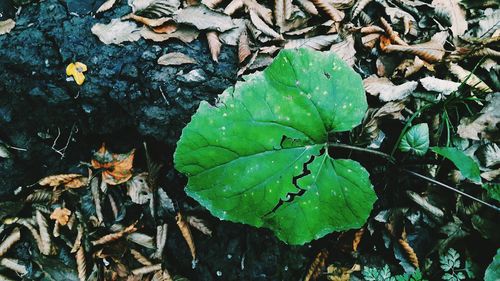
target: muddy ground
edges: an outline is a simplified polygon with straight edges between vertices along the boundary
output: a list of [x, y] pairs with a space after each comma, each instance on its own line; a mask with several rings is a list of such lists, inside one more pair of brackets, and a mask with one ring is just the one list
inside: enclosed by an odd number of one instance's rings
[[[218, 64], [211, 61], [205, 41], [197, 40], [188, 45], [175, 41], [153, 44], [144, 40], [119, 46], [102, 44], [89, 30], [97, 22], [105, 23], [129, 12], [130, 8], [125, 3], [101, 16], [90, 15], [103, 1], [51, 0], [25, 4], [20, 10], [14, 9], [12, 3], [2, 0], [0, 5], [1, 21], [18, 12], [16, 28], [9, 34], [0, 36], [0, 140], [17, 148], [10, 159], [0, 159], [0, 198], [11, 198], [15, 188], [32, 184], [42, 177], [52, 174], [83, 171], [78, 165], [80, 161], [89, 161], [92, 153], [104, 141], [114, 152], [124, 152], [133, 147], [141, 148], [144, 141], [148, 143], [155, 159], [165, 165], [161, 184], [169, 195], [179, 201], [180, 206], [197, 206], [183, 194], [185, 179], [173, 169], [172, 155], [181, 131], [202, 100], [213, 102], [218, 94], [235, 82], [237, 69], [235, 48], [224, 46]], [[299, 280], [306, 269], [307, 264], [318, 250], [319, 246], [290, 247], [277, 240], [270, 232], [232, 223], [218, 221], [202, 211], [201, 216], [209, 219], [216, 233], [211, 238], [195, 233], [200, 262], [192, 271], [189, 251], [178, 231], [170, 231], [167, 252], [172, 271], [194, 280]], [[199, 64], [176, 67], [159, 66], [156, 59], [164, 53], [180, 51], [194, 58]], [[68, 81], [64, 70], [68, 64], [78, 60], [88, 66], [85, 83], [79, 88], [74, 81]], [[185, 75], [193, 71], [200, 75]]]

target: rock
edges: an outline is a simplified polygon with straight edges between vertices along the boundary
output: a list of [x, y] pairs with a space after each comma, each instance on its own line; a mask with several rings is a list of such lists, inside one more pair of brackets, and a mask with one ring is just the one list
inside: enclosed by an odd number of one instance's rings
[[133, 80], [138, 77], [138, 69], [132, 64], [125, 64], [122, 68], [121, 73], [120, 73], [124, 78], [128, 79]]
[[182, 74], [177, 77], [177, 80], [186, 84], [198, 84], [207, 80], [206, 76], [207, 76], [205, 72], [201, 69], [196, 69], [184, 74]]
[[86, 1], [78, 0], [66, 0], [66, 4], [69, 12], [77, 14], [81, 16], [84, 15], [91, 13], [93, 11], [97, 10], [99, 6], [103, 3], [104, 3], [104, 0], [84, 0]]

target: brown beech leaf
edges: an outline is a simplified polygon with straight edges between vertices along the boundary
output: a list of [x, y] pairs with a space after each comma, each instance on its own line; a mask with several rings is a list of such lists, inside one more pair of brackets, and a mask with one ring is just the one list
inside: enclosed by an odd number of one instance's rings
[[124, 236], [124, 235], [129, 234], [136, 231], [138, 229], [135, 227], [135, 223], [119, 231], [104, 236], [96, 240], [92, 241], [92, 245], [96, 246], [99, 245], [106, 244], [117, 240]]
[[403, 233], [402, 238], [398, 239], [398, 241], [401, 246], [406, 253], [409, 261], [415, 268], [419, 268], [419, 261], [417, 256], [414, 250], [408, 242], [406, 238], [406, 234], [404, 230], [403, 229]]
[[12, 232], [5, 238], [3, 240], [0, 244], [0, 257], [2, 257], [16, 242], [20, 240], [21, 236], [20, 230], [17, 226], [16, 228], [14, 228]]
[[161, 65], [168, 66], [172, 65], [175, 66], [186, 64], [196, 64], [197, 62], [192, 58], [182, 53], [178, 52], [171, 52], [173, 53], [168, 53], [164, 55], [163, 55], [159, 58], [158, 59], [157, 63]]
[[312, 262], [308, 269], [306, 276], [304, 277], [304, 281], [307, 281], [316, 280], [325, 264], [327, 258], [328, 258], [329, 254], [328, 250], [324, 249], [317, 254], [315, 258]]
[[432, 4], [431, 4], [434, 8], [436, 14], [448, 20], [451, 25], [450, 29], [455, 37], [464, 34], [468, 26], [467, 21], [465, 16], [465, 12], [459, 4], [459, 0], [433, 0]]
[[45, 186], [47, 185], [51, 187], [55, 187], [63, 185], [64, 186], [68, 188], [79, 188], [88, 184], [88, 178], [80, 174], [60, 174], [58, 175], [54, 175], [43, 178], [38, 182], [41, 186]]
[[338, 23], [342, 21], [345, 15], [345, 14], [334, 7], [329, 1], [325, 0], [311, 0], [312, 3], [326, 14], [336, 23]]
[[272, 11], [264, 6], [258, 3], [258, 1], [254, 0], [243, 0], [244, 4], [250, 11], [254, 11], [261, 19], [269, 25], [273, 25], [273, 20]]
[[348, 9], [354, 6], [354, 4], [358, 1], [354, 0], [329, 0], [330, 3], [331, 1], [332, 6], [336, 8], [337, 9], [341, 10]]
[[426, 62], [422, 60], [417, 56], [416, 55], [414, 59], [409, 59], [403, 60], [403, 61], [400, 65], [395, 68], [395, 71], [392, 76], [394, 78], [406, 78], [416, 73], [424, 67], [425, 63]]
[[265, 34], [272, 37], [278, 39], [283, 39], [281, 35], [275, 31], [264, 22], [254, 10], [250, 10], [249, 12], [251, 21], [254, 26]]
[[365, 227], [361, 228], [357, 231], [355, 232], [354, 237], [352, 243], [352, 250], [356, 252], [358, 248], [359, 244], [360, 243], [362, 238], [365, 231]]
[[368, 34], [362, 37], [362, 43], [364, 47], [371, 49], [375, 47], [375, 45], [380, 37], [381, 37], [381, 34], [377, 33], [370, 33], [372, 34]]
[[146, 27], [143, 27], [140, 31], [140, 36], [147, 40], [151, 40], [157, 42], [161, 42], [166, 41], [170, 39], [177, 39], [182, 41], [185, 43], [189, 43], [196, 39], [199, 35], [199, 31], [195, 28], [190, 26], [186, 26], [182, 25], [177, 27], [174, 32], [166, 33], [157, 33]]
[[111, 153], [106, 149], [104, 143], [99, 150], [94, 154], [91, 163], [94, 169], [103, 169], [102, 174], [103, 181], [108, 184], [113, 185], [117, 185], [125, 182], [129, 180], [132, 176], [132, 167], [135, 153], [135, 149], [125, 154], [115, 154]]
[[404, 34], [410, 34], [417, 37], [418, 33], [417, 26], [417, 22], [414, 17], [410, 14], [398, 8], [386, 7], [385, 8], [385, 12], [389, 15], [390, 19], [393, 24], [402, 24], [404, 27]]
[[432, 36], [431, 40], [427, 42], [408, 46], [398, 45], [394, 45], [386, 40], [381, 40], [381, 49], [385, 52], [390, 53], [394, 52], [398, 52], [416, 55], [422, 59], [429, 62], [437, 62], [442, 61], [445, 54], [444, 44], [446, 40], [447, 34], [446, 32], [440, 32]]
[[371, 26], [362, 27], [360, 30], [361, 33], [364, 34], [379, 33], [383, 33], [384, 31], [384, 29], [378, 26], [374, 25], [369, 25]]
[[306, 12], [312, 15], [318, 15], [319, 13], [315, 6], [311, 1], [307, 0], [297, 0], [298, 5], [302, 7]]
[[361, 271], [361, 265], [357, 264], [354, 264], [351, 268], [343, 267], [336, 267], [336, 266], [332, 264], [327, 267], [327, 280], [332, 281], [347, 281], [351, 280], [351, 274], [354, 272]]
[[238, 42], [238, 56], [239, 62], [240, 64], [244, 62], [251, 54], [251, 50], [249, 44], [249, 40], [247, 32], [246, 31], [241, 33]]
[[218, 33], [214, 31], [210, 31], [206, 33], [206, 36], [209, 48], [211, 55], [213, 61], [218, 62], [218, 58], [220, 54], [221, 50], [222, 44], [219, 39]]
[[381, 23], [385, 30], [391, 41], [399, 45], [408, 46], [408, 45], [399, 35], [396, 31], [394, 31], [390, 24], [383, 18], [380, 18]]
[[148, 202], [152, 199], [152, 191], [150, 187], [147, 182], [148, 173], [143, 172], [134, 176], [131, 180], [127, 181], [127, 193], [131, 199], [131, 201], [137, 204], [144, 204]]
[[181, 4], [181, 0], [129, 0], [128, 3], [132, 8], [132, 12], [137, 15], [145, 17], [152, 19], [165, 17], [173, 15], [179, 8]]
[[61, 225], [65, 225], [68, 223], [69, 219], [70, 216], [72, 212], [68, 209], [66, 208], [62, 208], [58, 207], [51, 213], [50, 218], [50, 219], [55, 220]]
[[152, 27], [152, 30], [156, 33], [164, 33], [169, 34], [176, 31], [177, 29], [177, 24], [173, 21], [168, 21], [160, 26]]
[[473, 88], [477, 89], [477, 90], [489, 93], [494, 91], [478, 77], [474, 74], [467, 70], [466, 70], [457, 64], [453, 63], [451, 63], [449, 67], [451, 73], [455, 75], [460, 81], [468, 85]]
[[275, 0], [274, 3], [275, 3], [275, 7], [274, 12], [276, 25], [280, 28], [280, 32], [283, 32], [285, 29], [287, 20], [290, 19], [292, 12], [292, 1], [290, 0]]
[[78, 276], [80, 281], [86, 281], [87, 279], [87, 267], [85, 257], [85, 252], [83, 246], [81, 245], [78, 249], [75, 254], [75, 257], [77, 265]]
[[405, 98], [411, 94], [415, 90], [419, 83], [415, 81], [411, 81], [398, 85], [393, 84], [388, 78], [384, 77], [380, 78], [375, 75], [373, 75], [363, 80], [363, 84], [366, 91], [371, 95], [378, 96], [381, 101], [385, 102], [390, 101], [401, 100]]
[[124, 22], [119, 19], [112, 19], [109, 24], [104, 24], [98, 23], [94, 25], [91, 29], [92, 33], [96, 35], [99, 39], [101, 41], [106, 44], [119, 44], [125, 42], [131, 42], [139, 40], [141, 36], [140, 31], [141, 29], [133, 22]]
[[190, 6], [180, 10], [175, 14], [174, 19], [177, 23], [181, 23], [193, 26], [200, 30], [209, 30], [223, 32], [232, 29], [236, 27], [233, 23], [231, 19], [228, 15], [211, 10], [202, 4], [197, 6]]
[[330, 47], [330, 51], [334, 52], [335, 53], [345, 61], [348, 65], [353, 66], [355, 62], [355, 58], [356, 52], [354, 45], [355, 41], [352, 35], [350, 35], [346, 37], [344, 41], [334, 44]]
[[419, 80], [422, 85], [426, 90], [440, 93], [444, 95], [448, 95], [458, 90], [460, 83], [455, 82], [447, 80], [439, 79], [434, 77], [428, 76], [430, 77], [426, 77]]
[[133, 20], [140, 23], [144, 24], [150, 27], [158, 27], [163, 25], [172, 20], [173, 19], [165, 17], [163, 18], [151, 19], [146, 17], [140, 16], [133, 13], [131, 13], [122, 17], [121, 16], [121, 20]]
[[500, 93], [495, 93], [488, 97], [489, 104], [482, 109], [479, 116], [474, 119], [466, 118], [462, 118], [458, 127], [457, 131], [460, 137], [474, 140], [487, 139], [494, 142], [500, 142], [500, 133], [499, 129], [500, 117], [500, 111], [497, 109], [500, 108]]
[[176, 221], [179, 228], [183, 237], [188, 245], [189, 248], [194, 262], [196, 259], [196, 249], [191, 231], [189, 225], [186, 221], [182, 214], [179, 211], [176, 216]]
[[337, 41], [339, 39], [339, 35], [338, 34], [335, 34], [331, 35], [323, 35], [302, 39], [294, 39], [288, 40], [284, 46], [285, 49], [291, 48], [295, 48], [308, 47], [317, 50], [321, 50], [329, 46], [333, 43]]
[[224, 10], [224, 14], [228, 15], [232, 15], [238, 10], [244, 7], [244, 1], [242, 0], [232, 0], [226, 7]]
[[353, 19], [357, 17], [360, 13], [366, 6], [367, 5], [374, 0], [361, 0], [357, 1], [353, 8], [352, 13], [352, 14], [351, 18]]
[[205, 221], [201, 219], [194, 216], [187, 216], [187, 220], [190, 225], [194, 228], [198, 230], [204, 234], [210, 236], [212, 235], [212, 232], [208, 227]]
[[15, 21], [11, 19], [6, 19], [8, 20], [0, 21], [0, 35], [6, 34], [8, 33], [15, 27], [16, 23]]
[[379, 127], [379, 124], [384, 117], [389, 117], [393, 119], [403, 119], [401, 112], [405, 107], [405, 103], [401, 101], [399, 102], [389, 102], [385, 104], [380, 108], [376, 109], [374, 108], [370, 108], [365, 115], [362, 122], [361, 131], [359, 135], [362, 140], [368, 141], [372, 141], [378, 138], [381, 131]]
[[224, 44], [232, 46], [237, 46], [239, 37], [241, 33], [247, 30], [247, 24], [249, 24], [249, 20], [236, 18], [237, 19], [233, 19], [233, 23], [234, 23], [236, 27], [232, 29], [225, 32], [219, 34], [219, 40]]
[[116, 2], [116, 0], [107, 0], [100, 6], [96, 12], [97, 13], [99, 13], [107, 11], [113, 7], [113, 6]]

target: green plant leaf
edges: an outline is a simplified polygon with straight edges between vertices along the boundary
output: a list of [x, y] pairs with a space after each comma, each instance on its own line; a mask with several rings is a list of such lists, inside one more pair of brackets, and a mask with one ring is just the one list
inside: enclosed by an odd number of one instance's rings
[[489, 183], [487, 184], [483, 184], [482, 186], [487, 192], [488, 196], [492, 199], [496, 200], [496, 201], [500, 202], [500, 184], [496, 183]]
[[411, 127], [405, 134], [401, 140], [399, 147], [401, 151], [405, 152], [412, 151], [417, 155], [421, 156], [425, 155], [428, 150], [429, 146], [429, 129], [427, 123], [422, 123]]
[[493, 260], [487, 268], [485, 272], [484, 280], [487, 281], [496, 281], [500, 279], [500, 249], [499, 247], [496, 254], [493, 258]]
[[332, 232], [362, 227], [368, 217], [376, 198], [368, 173], [358, 162], [347, 159], [334, 159], [329, 155], [335, 155], [335, 151], [329, 151], [327, 144], [329, 136], [336, 132], [348, 131], [360, 123], [367, 108], [367, 103], [360, 76], [333, 53], [326, 53], [305, 49], [281, 51], [272, 64], [262, 72], [251, 75], [224, 92], [214, 107], [203, 101], [189, 124], [184, 128], [174, 156], [175, 168], [189, 177], [186, 192], [214, 215], [222, 219], [249, 224], [258, 227], [266, 227], [274, 231], [278, 238], [290, 244], [303, 244]]
[[440, 155], [452, 161], [454, 165], [458, 168], [464, 177], [467, 178], [476, 183], [480, 183], [481, 181], [480, 172], [478, 164], [469, 156], [468, 156], [462, 151], [456, 148], [448, 147], [432, 147], [431, 150]]

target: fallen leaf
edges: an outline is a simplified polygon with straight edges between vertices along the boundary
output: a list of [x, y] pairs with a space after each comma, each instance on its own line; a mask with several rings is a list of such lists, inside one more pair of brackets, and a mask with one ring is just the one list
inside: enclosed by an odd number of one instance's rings
[[6, 19], [8, 20], [0, 21], [0, 35], [6, 34], [8, 33], [15, 27], [16, 23], [15, 21], [11, 19]]
[[327, 280], [332, 281], [347, 281], [351, 280], [350, 277], [353, 272], [361, 271], [361, 266], [358, 264], [354, 264], [351, 268], [341, 267], [337, 267], [333, 265], [329, 265], [327, 268]]
[[0, 158], [10, 158], [11, 156], [11, 154], [9, 150], [6, 146], [1, 143], [0, 144]]
[[85, 82], [85, 77], [83, 73], [87, 71], [87, 66], [84, 64], [80, 62], [74, 62], [76, 63], [71, 63], [67, 66], [66, 71], [66, 75], [68, 76], [72, 76], [75, 81], [77, 85], [81, 85]]
[[362, 37], [362, 42], [363, 46], [370, 49], [374, 48], [377, 41], [380, 38], [381, 34], [377, 33], [372, 33]]
[[460, 81], [468, 85], [473, 88], [477, 89], [477, 90], [489, 93], [494, 91], [478, 77], [470, 71], [466, 70], [457, 64], [453, 63], [451, 63], [449, 67], [451, 73], [455, 75]]
[[350, 35], [346, 37], [344, 41], [334, 44], [330, 47], [330, 51], [334, 52], [335, 53], [345, 61], [348, 65], [353, 66], [355, 62], [356, 57], [355, 59], [356, 51], [354, 45], [355, 41], [352, 35]]
[[247, 30], [247, 25], [249, 21], [245, 19], [241, 19], [235, 18], [237, 19], [233, 19], [233, 23], [234, 23], [236, 27], [223, 33], [219, 34], [219, 38], [221, 42], [227, 45], [234, 46], [238, 45], [238, 40], [240, 35]]
[[249, 12], [251, 21], [254, 26], [265, 34], [274, 38], [278, 39], [282, 39], [282, 36], [275, 31], [264, 22], [258, 15], [255, 11], [251, 10]]
[[381, 49], [385, 52], [390, 53], [395, 52], [399, 52], [411, 54], [419, 56], [422, 59], [431, 62], [438, 62], [442, 60], [446, 52], [444, 48], [444, 44], [446, 40], [447, 36], [447, 32], [439, 32], [432, 36], [431, 40], [427, 42], [418, 44], [405, 46], [401, 45], [394, 45], [387, 41], [381, 41]]
[[190, 225], [194, 228], [198, 230], [204, 234], [210, 236], [212, 235], [212, 231], [208, 228], [207, 223], [203, 220], [194, 216], [187, 216], [187, 220]]
[[244, 5], [251, 11], [255, 12], [255, 13], [269, 25], [273, 25], [272, 15], [272, 11], [264, 6], [258, 3], [258, 1], [252, 0], [243, 0]]
[[116, 2], [116, 0], [108, 0], [102, 4], [98, 9], [96, 12], [97, 13], [101, 13], [106, 11], [112, 8], [113, 6]]
[[367, 92], [372, 95], [378, 96], [380, 100], [384, 102], [397, 100], [401, 100], [405, 98], [411, 94], [416, 88], [418, 86], [418, 82], [415, 81], [411, 81], [398, 85], [393, 84], [388, 78], [384, 77], [380, 78], [375, 75], [373, 75], [363, 80], [363, 84]]
[[296, 39], [288, 40], [286, 44], [284, 46], [285, 49], [294, 48], [299, 48], [306, 47], [317, 50], [321, 50], [329, 46], [334, 42], [335, 42], [339, 39], [339, 35], [338, 34], [334, 34], [332, 35], [323, 35], [302, 39]]
[[222, 45], [219, 39], [218, 33], [214, 31], [210, 31], [206, 33], [206, 36], [209, 48], [211, 55], [213, 61], [218, 62], [218, 57], [221, 51], [221, 47]]
[[307, 0], [297, 0], [297, 3], [308, 13], [312, 15], [318, 15], [319, 13], [315, 6], [311, 1]]
[[109, 24], [102, 24], [98, 23], [94, 25], [91, 29], [92, 33], [98, 36], [99, 40], [106, 44], [119, 44], [123, 42], [131, 42], [139, 40], [141, 36], [140, 29], [135, 23], [127, 21], [128, 22], [124, 22], [119, 19], [112, 19]]
[[414, 17], [410, 14], [398, 8], [386, 7], [385, 6], [385, 11], [388, 16], [389, 16], [392, 23], [397, 25], [399, 24], [404, 26], [404, 35], [409, 34], [415, 36], [419, 35], [418, 34], [417, 26], [417, 22]]
[[436, 14], [448, 20], [451, 25], [450, 29], [455, 37], [462, 35], [466, 31], [468, 26], [467, 21], [465, 17], [465, 12], [459, 4], [459, 1], [455, 0], [433, 0], [431, 5], [433, 6]]
[[419, 80], [422, 85], [426, 90], [440, 93], [444, 95], [448, 95], [458, 90], [460, 83], [455, 82], [447, 80], [440, 79], [433, 77], [426, 77]]
[[43, 178], [38, 182], [41, 186], [45, 186], [47, 185], [51, 187], [57, 187], [62, 185], [68, 188], [80, 188], [80, 187], [88, 185], [88, 178], [87, 178], [80, 174], [60, 174], [58, 175], [54, 175]]
[[424, 66], [426, 62], [422, 60], [417, 56], [416, 55], [414, 59], [409, 59], [403, 60], [403, 61], [400, 65], [396, 67], [394, 72], [392, 76], [394, 78], [406, 78], [416, 73], [421, 70]]
[[161, 56], [158, 60], [158, 64], [166, 66], [172, 65], [175, 66], [186, 64], [196, 64], [197, 62], [192, 58], [182, 53], [178, 52], [172, 52]]
[[132, 12], [138, 15], [150, 18], [158, 18], [173, 15], [179, 8], [181, 4], [181, 0], [129, 0], [128, 3], [132, 8]]
[[390, 41], [399, 45], [406, 46], [408, 46], [408, 44], [401, 38], [397, 32], [393, 30], [392, 26], [383, 18], [380, 18], [380, 20], [384, 29], [389, 37]]
[[329, 254], [328, 250], [324, 249], [319, 252], [318, 253], [312, 262], [307, 271], [307, 273], [305, 277], [304, 276], [304, 281], [307, 281], [316, 280], [325, 264], [326, 260], [329, 255]]
[[353, 7], [352, 11], [351, 15], [352, 14], [351, 18], [353, 19], [357, 17], [360, 13], [372, 0], [359, 0], [361, 1], [357, 1], [355, 5]]
[[176, 221], [179, 228], [183, 237], [188, 245], [189, 248], [194, 262], [196, 259], [196, 249], [191, 231], [189, 225], [186, 221], [183, 216], [179, 211], [176, 216]]
[[161, 25], [156, 27], [152, 27], [152, 30], [156, 33], [166, 33], [168, 34], [176, 31], [177, 29], [177, 24], [173, 21], [167, 21], [167, 22]]
[[68, 223], [69, 219], [70, 216], [72, 212], [68, 209], [66, 208], [62, 208], [58, 207], [51, 213], [50, 218], [50, 219], [55, 220], [61, 225], [65, 225]]
[[236, 27], [233, 23], [231, 19], [228, 15], [214, 11], [209, 9], [203, 5], [197, 6], [191, 6], [180, 10], [174, 15], [174, 19], [177, 23], [181, 23], [190, 25], [194, 26], [199, 30], [211, 30], [215, 31], [224, 32], [231, 29]]
[[292, 12], [292, 1], [290, 0], [275, 0], [274, 3], [275, 3], [274, 12], [276, 25], [280, 28], [280, 32], [283, 32], [285, 29], [287, 20], [290, 19]]
[[135, 223], [125, 228], [114, 233], [109, 234], [102, 237], [96, 240], [92, 241], [92, 245], [94, 246], [106, 244], [117, 240], [124, 236], [124, 235], [132, 233], [136, 231], [138, 229], [135, 227]]
[[99, 150], [94, 153], [91, 163], [94, 169], [103, 169], [102, 174], [103, 181], [108, 184], [113, 185], [117, 185], [125, 182], [129, 180], [132, 176], [132, 171], [131, 171], [134, 158], [135, 149], [125, 154], [115, 154], [111, 153], [106, 149], [104, 143]]
[[201, 2], [208, 7], [212, 9], [216, 8], [219, 5], [224, 1], [222, 0], [202, 0]]
[[224, 10], [224, 14], [228, 15], [232, 15], [238, 10], [244, 7], [244, 3], [243, 0], [232, 0], [226, 7]]
[[326, 14], [336, 23], [337, 23], [341, 22], [344, 18], [345, 14], [334, 7], [329, 1], [325, 0], [311, 0], [312, 3], [318, 8], [322, 10]]
[[127, 193], [130, 198], [132, 202], [142, 205], [148, 202], [152, 199], [152, 191], [150, 187], [147, 182], [148, 173], [140, 173], [131, 178], [126, 184], [127, 186]]
[[135, 13], [131, 13], [122, 17], [121, 16], [121, 20], [133, 20], [140, 23], [144, 24], [150, 27], [158, 27], [163, 25], [172, 20], [171, 18], [164, 17], [162, 18], [152, 19], [134, 14]]
[[249, 39], [246, 31], [242, 33], [241, 32], [238, 43], [238, 56], [239, 62], [240, 64], [244, 62], [248, 56], [249, 57], [251, 54], [251, 50], [249, 44]]
[[145, 39], [150, 40], [157, 42], [161, 42], [166, 41], [170, 39], [179, 39], [185, 43], [189, 43], [198, 38], [199, 32], [196, 28], [188, 26], [178, 26], [175, 31], [169, 33], [165, 33], [159, 34], [144, 26], [140, 31], [140, 35]]
[[476, 140], [487, 139], [494, 142], [500, 142], [500, 135], [499, 128], [498, 124], [500, 123], [500, 111], [497, 109], [500, 108], [500, 94], [495, 92], [489, 99], [489, 104], [482, 109], [479, 116], [472, 120], [468, 118], [462, 118], [458, 127], [457, 131], [460, 137], [465, 138]]

